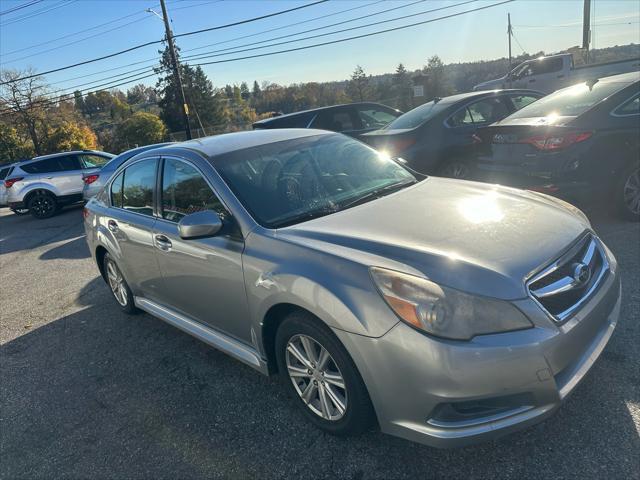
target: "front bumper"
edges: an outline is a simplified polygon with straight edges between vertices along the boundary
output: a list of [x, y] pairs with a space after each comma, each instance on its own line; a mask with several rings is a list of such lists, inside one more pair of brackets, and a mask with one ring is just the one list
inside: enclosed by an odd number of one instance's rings
[[339, 331], [334, 331], [351, 354], [367, 386], [383, 432], [436, 447], [455, 447], [495, 438], [539, 422], [552, 414], [586, 374], [606, 345], [617, 323], [620, 307], [620, 282], [615, 271], [610, 274], [590, 301], [565, 324], [555, 324], [530, 298], [514, 302], [534, 322], [534, 329], [479, 336], [468, 342], [448, 341], [424, 335], [401, 322], [380, 338], [370, 338]]

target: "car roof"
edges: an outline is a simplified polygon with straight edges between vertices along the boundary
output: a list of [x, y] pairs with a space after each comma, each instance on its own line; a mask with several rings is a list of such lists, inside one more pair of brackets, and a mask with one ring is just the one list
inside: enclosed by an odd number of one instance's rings
[[21, 164], [29, 162], [33, 162], [45, 159], [58, 157], [59, 156], [63, 156], [73, 154], [73, 155], [80, 154], [93, 154], [104, 155], [113, 157], [113, 154], [106, 152], [99, 151], [95, 150], [76, 150], [72, 151], [68, 151], [38, 156], [24, 162], [21, 162]]
[[299, 115], [303, 115], [311, 113], [315, 113], [326, 110], [334, 108], [346, 107], [353, 106], [379, 106], [398, 111], [398, 110], [392, 107], [376, 102], [352, 102], [354, 103], [340, 104], [334, 105], [321, 107], [299, 111], [294, 112], [286, 114], [278, 115], [273, 117], [267, 118], [254, 122], [254, 125], [259, 124], [264, 124], [277, 121], [281, 119], [294, 117]]
[[198, 152], [206, 157], [211, 158], [228, 153], [278, 142], [300, 138], [322, 135], [338, 135], [334, 132], [330, 132], [322, 130], [310, 129], [266, 129], [262, 130], [253, 130], [224, 134], [191, 140], [185, 142], [174, 144], [158, 149], [157, 153], [166, 153], [184, 148]]
[[490, 96], [506, 94], [510, 93], [515, 94], [531, 94], [543, 96], [545, 95], [543, 93], [529, 89], [498, 89], [494, 90], [476, 91], [457, 94], [441, 98], [439, 101], [444, 104], [455, 103], [465, 99], [478, 98], [485, 96]]
[[629, 84], [640, 81], [640, 71], [630, 72], [621, 74], [604, 77], [599, 78], [598, 81], [604, 83], [624, 83]]

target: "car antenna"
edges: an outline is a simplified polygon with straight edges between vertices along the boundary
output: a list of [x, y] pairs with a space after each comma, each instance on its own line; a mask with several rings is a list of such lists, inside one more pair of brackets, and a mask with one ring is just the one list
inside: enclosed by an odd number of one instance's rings
[[437, 103], [443, 99], [440, 97], [435, 96], [433, 100], [434, 104]]
[[599, 82], [599, 79], [597, 78], [593, 78], [595, 79], [590, 79], [586, 81], [586, 85], [589, 87], [590, 91], [592, 90], [595, 85], [595, 84]]

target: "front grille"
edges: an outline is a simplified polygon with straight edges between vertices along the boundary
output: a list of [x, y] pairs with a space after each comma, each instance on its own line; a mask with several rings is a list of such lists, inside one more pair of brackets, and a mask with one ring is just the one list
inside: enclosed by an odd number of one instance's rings
[[595, 293], [602, 280], [610, 269], [601, 243], [594, 235], [588, 234], [577, 242], [570, 250], [530, 279], [526, 284], [530, 295], [548, 313], [558, 322], [566, 321], [585, 302]]

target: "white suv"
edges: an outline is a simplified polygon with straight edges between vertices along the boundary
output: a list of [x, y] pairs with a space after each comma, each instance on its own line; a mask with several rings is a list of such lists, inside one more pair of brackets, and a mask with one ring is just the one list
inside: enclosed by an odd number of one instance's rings
[[9, 176], [3, 181], [7, 192], [7, 202], [10, 208], [14, 209], [27, 208], [35, 218], [41, 219], [51, 217], [63, 205], [82, 201], [82, 191], [84, 186], [83, 175], [97, 171], [115, 155], [107, 153], [89, 150], [66, 152], [38, 157], [15, 166]]

